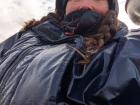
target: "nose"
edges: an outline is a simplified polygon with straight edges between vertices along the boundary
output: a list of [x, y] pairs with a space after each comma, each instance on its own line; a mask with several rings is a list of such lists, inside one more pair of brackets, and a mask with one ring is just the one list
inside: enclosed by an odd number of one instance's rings
[[94, 8], [94, 3], [89, 0], [83, 0], [83, 3], [82, 1], [79, 7], [79, 9], [88, 9], [93, 10]]

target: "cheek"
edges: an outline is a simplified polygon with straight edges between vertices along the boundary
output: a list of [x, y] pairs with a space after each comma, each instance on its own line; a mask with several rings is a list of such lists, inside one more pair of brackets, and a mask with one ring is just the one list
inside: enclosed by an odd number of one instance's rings
[[96, 8], [96, 10], [95, 11], [100, 14], [104, 15], [108, 12], [108, 8]]
[[101, 5], [97, 4], [99, 5], [94, 5], [94, 10], [98, 13], [104, 15], [109, 11], [109, 7], [107, 3], [106, 5], [102, 3]]
[[74, 11], [78, 10], [78, 6], [74, 5], [68, 6], [70, 5], [67, 5], [66, 10], [66, 15]]
[[[88, 3], [83, 5], [83, 3], [80, 2], [80, 3], [77, 4], [76, 3], [68, 3], [66, 7], [66, 15], [74, 11], [79, 10], [80, 8], [90, 8], [91, 10], [96, 11], [97, 13], [104, 15], [108, 12], [108, 4], [105, 3], [101, 3], [101, 4], [95, 4], [94, 2], [93, 4], [89, 4]], [[88, 4], [88, 5], [87, 4]]]
[[[98, 7], [96, 9], [96, 7], [92, 10], [95, 11], [100, 14], [105, 15], [108, 11], [108, 7], [100, 7], [102, 8]], [[66, 9], [66, 15], [74, 11], [79, 10], [79, 7], [74, 5], [72, 6], [67, 6]]]

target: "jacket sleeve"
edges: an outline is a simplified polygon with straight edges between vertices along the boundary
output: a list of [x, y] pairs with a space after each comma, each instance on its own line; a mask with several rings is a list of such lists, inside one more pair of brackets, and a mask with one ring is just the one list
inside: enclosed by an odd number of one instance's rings
[[17, 33], [6, 40], [4, 42], [0, 43], [0, 59], [8, 50], [8, 48], [9, 50], [20, 37], [21, 35], [21, 33], [19, 32]]

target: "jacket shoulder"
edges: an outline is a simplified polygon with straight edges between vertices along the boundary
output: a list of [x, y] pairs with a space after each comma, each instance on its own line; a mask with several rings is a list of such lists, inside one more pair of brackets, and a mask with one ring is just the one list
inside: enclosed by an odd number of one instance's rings
[[0, 44], [0, 57], [1, 57], [9, 50], [15, 45], [23, 46], [31, 44], [37, 43], [37, 40], [34, 34], [35, 34], [35, 33], [31, 31], [26, 31], [28, 32], [18, 32], [6, 40], [1, 43]]
[[18, 40], [20, 36], [20, 32], [19, 32], [15, 34], [6, 40], [1, 43], [0, 44], [0, 56], [1, 58], [3, 54], [14, 45], [14, 43]]

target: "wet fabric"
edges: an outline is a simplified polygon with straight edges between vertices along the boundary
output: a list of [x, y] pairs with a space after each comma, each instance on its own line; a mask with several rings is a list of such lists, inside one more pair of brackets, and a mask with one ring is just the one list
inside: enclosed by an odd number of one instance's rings
[[124, 24], [120, 23], [120, 28], [119, 30], [110, 42], [108, 42], [92, 59], [92, 61], [84, 72], [78, 72], [77, 69], [74, 69], [74, 65], [75, 57], [77, 53], [71, 48], [68, 46], [70, 45], [74, 47], [81, 46], [78, 42], [84, 37], [80, 35], [70, 36], [65, 36], [61, 29], [60, 29], [47, 21], [25, 32], [20, 32], [0, 44], [0, 105], [139, 105], [140, 103], [139, 96], [140, 98], [140, 72], [139, 74], [140, 66], [140, 40], [139, 31], [135, 31], [128, 34], [127, 28]]

